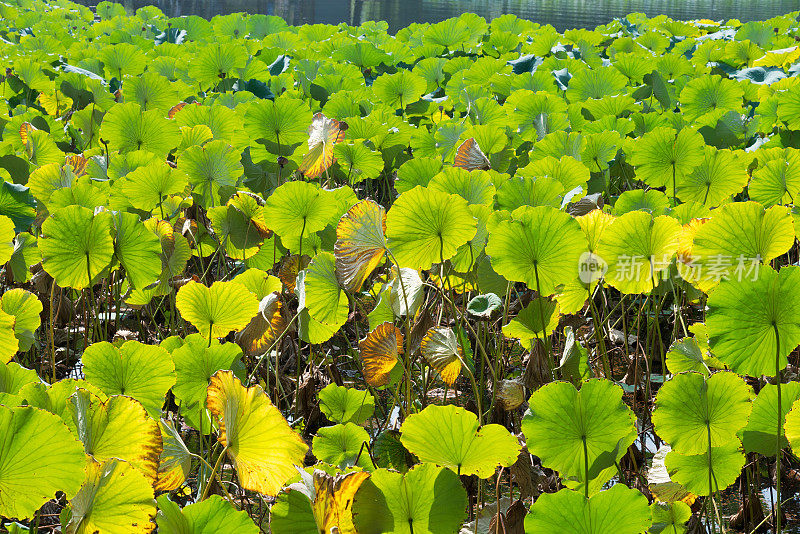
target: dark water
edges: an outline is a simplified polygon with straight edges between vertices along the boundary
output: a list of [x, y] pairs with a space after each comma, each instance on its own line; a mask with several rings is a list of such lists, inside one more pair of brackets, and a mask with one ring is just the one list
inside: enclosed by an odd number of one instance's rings
[[[337, 24], [343, 22], [354, 25], [370, 20], [386, 20], [392, 33], [414, 22], [436, 22], [468, 12], [474, 12], [489, 20], [508, 13], [544, 24], [550, 24], [560, 31], [576, 27], [592, 28], [633, 12], [643, 12], [650, 16], [664, 14], [676, 19], [690, 19], [707, 18], [715, 20], [735, 18], [743, 21], [762, 20], [800, 9], [800, 0], [383, 0], [117, 0], [132, 11], [145, 5], [156, 5], [169, 16], [198, 15], [208, 18], [221, 14], [241, 12], [277, 15], [293, 25], [317, 23]], [[77, 0], [86, 5], [96, 4], [98, 0]]]

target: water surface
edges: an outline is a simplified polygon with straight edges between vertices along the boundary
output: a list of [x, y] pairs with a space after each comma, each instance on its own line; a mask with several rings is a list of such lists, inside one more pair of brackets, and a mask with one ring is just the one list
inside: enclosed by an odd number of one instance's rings
[[[414, 22], [436, 22], [468, 12], [474, 12], [489, 20], [508, 13], [543, 24], [551, 24], [559, 31], [576, 27], [592, 28], [633, 12], [641, 12], [651, 16], [662, 14], [681, 20], [704, 18], [716, 20], [734, 18], [743, 21], [762, 20], [800, 9], [800, 0], [526, 0], [270, 0], [119, 0], [131, 11], [146, 5], [157, 5], [167, 16], [198, 15], [208, 18], [221, 14], [241, 12], [277, 15], [293, 25], [320, 23], [335, 24], [343, 22], [354, 25], [370, 20], [386, 20], [392, 33]], [[96, 4], [97, 0], [77, 0], [86, 5]]]

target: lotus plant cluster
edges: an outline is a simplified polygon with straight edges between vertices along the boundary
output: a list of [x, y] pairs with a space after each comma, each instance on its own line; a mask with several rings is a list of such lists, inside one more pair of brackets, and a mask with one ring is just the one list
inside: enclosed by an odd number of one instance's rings
[[800, 207], [800, 25], [797, 12], [765, 21], [683, 21], [633, 14], [598, 27], [564, 31], [506, 14], [489, 22], [470, 13], [435, 24], [413, 24], [391, 36], [385, 23], [289, 26], [279, 17], [250, 14], [169, 18], [152, 5], [133, 12], [104, 0], [94, 11], [66, 0], [7, 0], [0, 4], [0, 461], [0, 532], [231, 534], [476, 534], [782, 532], [794, 521], [800, 468]]

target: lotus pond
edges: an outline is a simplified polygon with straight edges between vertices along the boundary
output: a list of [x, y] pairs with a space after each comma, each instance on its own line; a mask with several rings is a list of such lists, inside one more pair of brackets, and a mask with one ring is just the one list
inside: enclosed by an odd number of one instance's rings
[[120, 5], [102, 1], [95, 12], [68, 1], [14, 0], [0, 3], [1, 100], [0, 144], [0, 532], [127, 533], [339, 534], [797, 532], [800, 476], [800, 210], [800, 26], [796, 12], [762, 22], [678, 20], [633, 14], [597, 28], [564, 31], [506, 15], [490, 22], [470, 13], [435, 24], [413, 24], [391, 35], [385, 23], [291, 26], [276, 16], [167, 17], [151, 6], [128, 15]]

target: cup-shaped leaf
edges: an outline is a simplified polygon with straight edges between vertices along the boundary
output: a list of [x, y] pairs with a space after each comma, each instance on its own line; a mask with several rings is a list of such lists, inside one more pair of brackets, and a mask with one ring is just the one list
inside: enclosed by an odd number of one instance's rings
[[[307, 139], [307, 129], [305, 125], [312, 119], [311, 114], [306, 103], [296, 98], [292, 98], [285, 94], [272, 100], [261, 100], [250, 104], [244, 116], [244, 127], [248, 135], [254, 140], [263, 140], [274, 143], [279, 147], [292, 146]], [[277, 148], [276, 153], [282, 156], [281, 150]]]
[[[220, 428], [219, 441], [226, 449], [236, 468], [241, 485], [246, 489], [273, 496], [277, 494], [285, 481], [295, 473], [295, 466], [302, 465], [307, 448], [300, 436], [293, 431], [279, 411], [270, 401], [259, 385], [245, 389], [231, 371], [218, 371], [212, 378], [208, 389], [207, 406], [219, 423]], [[263, 454], [265, 449], [270, 451], [268, 455]]]
[[348, 300], [347, 296], [340, 286], [335, 271], [335, 259], [332, 253], [322, 252], [315, 256], [307, 268], [305, 278], [305, 298], [304, 302], [312, 318], [337, 329], [346, 322], [349, 310]]
[[723, 490], [734, 483], [740, 475], [745, 463], [745, 457], [739, 449], [740, 443], [736, 440], [719, 447], [712, 447], [709, 455], [708, 451], [701, 454], [688, 455], [672, 451], [668, 453], [665, 459], [665, 464], [670, 477], [689, 491], [697, 495], [703, 496]]
[[159, 239], [153, 232], [149, 231], [136, 214], [124, 212], [120, 212], [114, 217], [115, 233], [114, 247], [116, 256], [125, 269], [128, 281], [134, 289], [140, 289], [157, 280], [162, 271], [162, 263], [161, 259], [162, 247]]
[[579, 391], [568, 382], [556, 382], [548, 384], [534, 392], [529, 400], [529, 409], [523, 419], [522, 428], [530, 452], [540, 457], [543, 465], [557, 471], [564, 477], [575, 477], [583, 481], [587, 466], [589, 480], [596, 478], [601, 471], [614, 464], [620, 452], [625, 452], [636, 436], [633, 413], [622, 401], [622, 388], [607, 380], [593, 379], [585, 382]]
[[40, 409], [25, 406], [15, 407], [0, 406], [0, 426], [3, 430], [4, 439], [0, 443], [0, 514], [5, 517], [23, 519], [30, 518], [44, 503], [53, 498], [57, 491], [64, 491], [69, 499], [79, 490], [83, 479], [86, 460], [81, 443], [75, 439], [57, 416]]
[[357, 465], [368, 470], [374, 467], [371, 460], [368, 447], [370, 440], [369, 436], [365, 429], [354, 423], [345, 423], [320, 428], [313, 440], [312, 451], [315, 457], [320, 461], [343, 469]]
[[42, 254], [42, 266], [55, 280], [59, 286], [82, 289], [90, 285], [110, 264], [114, 250], [112, 235], [112, 216], [107, 212], [100, 212], [95, 216], [89, 208], [74, 205], [62, 208], [52, 213], [45, 221], [42, 226], [43, 237], [39, 240], [39, 247]]
[[433, 534], [448, 534], [458, 531], [466, 516], [467, 496], [457, 475], [450, 470], [427, 463], [421, 463], [404, 474], [382, 469], [374, 471], [357, 492], [353, 504], [353, 519], [359, 534], [377, 534], [388, 532], [407, 534], [422, 532]]
[[223, 205], [234, 189], [243, 173], [240, 155], [236, 149], [224, 141], [216, 140], [201, 146], [193, 146], [184, 151], [179, 160], [178, 169], [186, 174], [196, 202], [205, 207]]
[[460, 475], [476, 475], [482, 478], [488, 478], [493, 475], [498, 466], [508, 467], [516, 461], [520, 448], [518, 440], [501, 425], [491, 424], [480, 427], [476, 416], [462, 408], [451, 405], [440, 406], [430, 405], [417, 414], [410, 415], [403, 424], [401, 430], [401, 440], [403, 445], [423, 462], [431, 462], [448, 468]]
[[674, 184], [676, 184], [703, 162], [705, 143], [702, 136], [695, 130], [688, 128], [682, 129], [678, 132], [669, 127], [657, 127], [636, 140], [630, 159], [630, 164], [635, 167], [637, 179], [642, 180], [652, 187], [661, 187], [666, 186], [670, 195]]
[[785, 267], [778, 272], [767, 266], [761, 266], [757, 279], [753, 280], [745, 278], [740, 281], [734, 278], [723, 281], [708, 299], [707, 324], [709, 336], [709, 345], [715, 356], [738, 373], [754, 376], [766, 375], [774, 376], [788, 364], [787, 355], [800, 344], [800, 267]]
[[223, 337], [233, 330], [240, 330], [245, 327], [258, 311], [258, 302], [253, 294], [240, 284], [232, 282], [214, 282], [210, 288], [195, 281], [191, 281], [179, 289], [176, 298], [176, 305], [183, 318], [192, 324], [202, 334], [208, 339]]
[[269, 227], [277, 233], [285, 243], [297, 243], [300, 236], [306, 237], [326, 227], [333, 217], [337, 216], [337, 207], [329, 191], [320, 189], [317, 185], [308, 182], [298, 181], [291, 181], [280, 186], [267, 198], [264, 208], [264, 216]]
[[99, 388], [107, 395], [127, 395], [141, 402], [151, 417], [158, 419], [161, 415], [161, 410], [166, 393], [175, 383], [176, 376], [172, 359], [169, 353], [159, 346], [143, 344], [137, 341], [127, 341], [119, 348], [107, 342], [94, 343], [85, 349], [82, 359], [86, 380]]
[[544, 339], [552, 333], [558, 325], [560, 313], [559, 312], [559, 304], [547, 298], [537, 297], [521, 310], [517, 316], [502, 328], [503, 336], [519, 339], [522, 344], [526, 346], [535, 338]]

